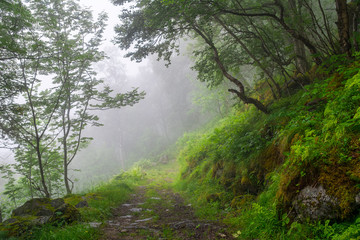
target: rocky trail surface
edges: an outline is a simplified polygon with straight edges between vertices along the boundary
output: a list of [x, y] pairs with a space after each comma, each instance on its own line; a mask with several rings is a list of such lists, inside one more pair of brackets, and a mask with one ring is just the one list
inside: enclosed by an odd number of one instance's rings
[[113, 210], [113, 217], [109, 220], [101, 228], [102, 234], [100, 239], [105, 240], [110, 240], [121, 239], [125, 240], [132, 239], [145, 239], [149, 240], [170, 239], [225, 239], [234, 239], [226, 231], [224, 227], [219, 222], [199, 220], [194, 214], [194, 212], [190, 204], [186, 205], [180, 195], [160, 186], [152, 186], [140, 186], [127, 202], [118, 207]]

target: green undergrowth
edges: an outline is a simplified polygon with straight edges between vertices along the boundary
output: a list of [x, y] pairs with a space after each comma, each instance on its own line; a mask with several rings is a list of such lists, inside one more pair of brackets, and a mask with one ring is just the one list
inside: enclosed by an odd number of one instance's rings
[[[151, 189], [162, 188], [169, 188], [173, 185], [173, 181], [176, 177], [178, 173], [178, 163], [175, 161], [170, 161], [166, 164], [162, 164], [147, 160], [143, 160], [133, 165], [135, 166], [127, 171], [116, 175], [113, 179], [106, 183], [101, 184], [81, 194], [70, 195], [65, 197], [65, 202], [75, 205], [84, 199], [88, 201], [89, 207], [79, 208], [82, 218], [80, 222], [70, 225], [60, 226], [62, 227], [45, 226], [40, 229], [33, 231], [30, 236], [27, 236], [28, 239], [60, 239], [58, 240], [67, 239], [98, 239], [99, 235], [98, 229], [89, 227], [89, 222], [96, 222], [101, 223], [108, 219], [111, 215], [111, 209], [120, 205], [125, 202], [134, 191], [137, 186], [146, 185], [150, 190], [146, 192], [150, 200], [146, 204], [151, 204], [151, 197], [158, 197], [157, 191]], [[149, 216], [154, 217], [149, 212]]]
[[[113, 179], [105, 183], [100, 184], [80, 194], [72, 194], [64, 197], [65, 202], [70, 204], [75, 205], [84, 200], [88, 202], [88, 207], [79, 208], [81, 215], [81, 220], [72, 224], [55, 226], [45, 225], [31, 229], [21, 236], [19, 239], [43, 239], [49, 240], [53, 239], [66, 240], [70, 239], [74, 240], [79, 239], [96, 239], [99, 234], [98, 229], [89, 226], [89, 222], [94, 222], [101, 223], [108, 219], [111, 215], [111, 209], [118, 206], [126, 201], [134, 190], [136, 186], [141, 185], [145, 183], [145, 173], [141, 167], [135, 166], [134, 168], [116, 175]], [[9, 239], [5, 232], [0, 232], [0, 239]]]
[[[179, 151], [178, 160], [181, 166], [181, 175], [175, 187], [184, 193], [197, 210], [199, 216], [210, 219], [221, 217], [233, 228], [234, 236], [239, 239], [360, 239], [359, 227], [360, 217], [356, 208], [355, 197], [360, 191], [360, 69], [359, 54], [352, 61], [343, 56], [334, 56], [321, 66], [311, 80], [313, 82], [292, 96], [284, 97], [270, 106], [271, 114], [267, 115], [261, 113], [252, 107], [235, 111], [205, 130], [185, 134], [177, 143]], [[292, 203], [300, 190], [307, 186], [323, 185], [330, 196], [338, 199], [340, 208], [336, 220], [323, 219], [316, 222], [307, 220], [297, 221]]]

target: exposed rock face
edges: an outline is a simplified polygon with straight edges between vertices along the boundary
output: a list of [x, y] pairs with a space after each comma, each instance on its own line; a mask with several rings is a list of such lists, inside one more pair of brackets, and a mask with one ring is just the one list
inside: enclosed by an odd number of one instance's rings
[[28, 230], [35, 226], [41, 225], [46, 223], [50, 223], [56, 225], [66, 223], [70, 223], [80, 219], [80, 214], [78, 210], [73, 206], [69, 204], [66, 204], [62, 198], [52, 200], [47, 198], [36, 198], [28, 201], [23, 205], [17, 209], [13, 210], [11, 218], [6, 220], [5, 222], [0, 225], [0, 230], [4, 230], [8, 231], [11, 236], [19, 236]]
[[340, 210], [339, 201], [335, 198], [328, 195], [322, 185], [316, 187], [308, 186], [301, 190], [300, 192], [293, 202], [293, 204], [297, 217], [300, 221], [307, 219], [318, 221], [318, 220], [331, 219], [335, 219], [340, 217]]

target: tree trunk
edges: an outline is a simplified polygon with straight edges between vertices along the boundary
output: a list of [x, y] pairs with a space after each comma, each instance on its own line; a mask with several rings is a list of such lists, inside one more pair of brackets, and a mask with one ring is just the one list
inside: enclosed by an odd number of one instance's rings
[[[63, 144], [63, 155], [64, 181], [65, 186], [67, 194], [71, 194], [72, 193], [71, 189], [69, 185], [68, 176], [68, 151], [67, 140], [70, 130], [70, 119], [69, 121], [70, 116], [70, 112], [69, 108], [67, 109], [63, 109], [62, 116]], [[69, 102], [65, 103], [66, 108], [71, 101], [68, 99], [66, 100]]]
[[360, 2], [358, 3], [354, 0], [350, 1], [353, 5], [353, 9], [354, 10], [350, 11], [351, 19], [351, 31], [350, 36], [352, 36], [353, 42], [354, 43], [352, 43], [355, 50], [356, 51], [360, 51], [360, 49], [359, 44], [357, 40], [359, 36], [358, 27], [359, 22], [360, 6]]
[[234, 93], [246, 104], [252, 104], [259, 110], [266, 114], [268, 114], [270, 113], [266, 106], [261, 103], [261, 102], [256, 99], [248, 97], [244, 94], [234, 89], [230, 89], [227, 91]]
[[36, 149], [37, 153], [38, 163], [41, 179], [41, 183], [43, 188], [44, 195], [45, 193], [46, 198], [50, 198], [50, 193], [49, 193], [45, 179], [43, 166], [42, 162], [42, 158], [40, 148], [40, 144], [38, 140], [37, 139], [37, 144]]
[[214, 54], [214, 59], [217, 65], [220, 69], [223, 74], [223, 76], [236, 85], [239, 89], [240, 90], [229, 89], [230, 92], [234, 93], [246, 104], [252, 104], [259, 110], [265, 113], [265, 114], [269, 114], [269, 112], [265, 105], [264, 105], [259, 101], [256, 99], [249, 97], [248, 98], [245, 94], [245, 88], [243, 84], [237, 79], [228, 72], [220, 59], [218, 51], [216, 47], [210, 39], [193, 23], [192, 24], [193, 30], [207, 43], [212, 50]]
[[[31, 199], [35, 198], [34, 197], [33, 191], [32, 180], [32, 165], [30, 165], [29, 174], [29, 186]], [[32, 155], [31, 158], [32, 160]]]
[[336, 10], [338, 18], [337, 22], [336, 23], [338, 28], [338, 32], [340, 41], [341, 52], [347, 54], [349, 58], [350, 56], [351, 58], [351, 49], [349, 25], [349, 17], [347, 7], [347, 1], [345, 0], [335, 0], [336, 4]]
[[[310, 67], [308, 61], [307, 63], [307, 58], [304, 43], [298, 39], [293, 38], [292, 41], [293, 41], [295, 56], [296, 57], [295, 62], [298, 71], [302, 73], [302, 74], [306, 73], [309, 69]], [[296, 0], [289, 0], [289, 4], [291, 9], [293, 13], [297, 15], [301, 15], [301, 11], [300, 0], [297, 5]]]
[[39, 136], [39, 132], [37, 126], [37, 120], [35, 112], [34, 107], [32, 100], [31, 95], [28, 91], [27, 93], [28, 97], [30, 106], [31, 107], [32, 117], [33, 124], [36, 138], [36, 142], [35, 149], [37, 154], [38, 164], [41, 180], [41, 184], [43, 188], [43, 191], [45, 195], [45, 197], [50, 198], [50, 193], [49, 193], [45, 179], [43, 166], [41, 150], [40, 148], [41, 136]]
[[72, 192], [69, 184], [68, 177], [68, 158], [67, 145], [67, 141], [64, 135], [63, 144], [64, 152], [63, 159], [64, 177], [64, 181], [67, 194], [71, 194]]
[[279, 85], [274, 79], [272, 75], [266, 68], [257, 58], [247, 47], [239, 37], [235, 35], [235, 33], [229, 29], [229, 28], [219, 17], [215, 16], [214, 15], [214, 19], [231, 35], [241, 46], [245, 51], [256, 63], [269, 78], [271, 81], [275, 86], [277, 90], [277, 92], [279, 96], [277, 98], [277, 96], [273, 90], [274, 89], [271, 89], [273, 94], [274, 99], [277, 99], [281, 97], [282, 93], [281, 89]]

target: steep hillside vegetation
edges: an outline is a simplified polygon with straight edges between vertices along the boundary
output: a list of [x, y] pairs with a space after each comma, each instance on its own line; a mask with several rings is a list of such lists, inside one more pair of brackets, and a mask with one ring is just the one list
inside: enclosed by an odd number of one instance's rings
[[181, 178], [178, 183], [178, 187], [186, 192], [199, 207], [199, 213], [209, 217], [225, 216], [226, 222], [233, 225], [236, 237], [240, 239], [356, 239], [360, 236], [358, 212], [360, 192], [360, 167], [359, 163], [360, 149], [360, 65], [358, 54], [353, 62], [344, 56], [334, 56], [318, 69], [307, 75], [312, 83], [292, 96], [282, 99], [270, 105], [271, 114], [264, 115], [252, 107], [235, 111], [206, 130], [188, 134], [178, 141], [180, 151], [178, 159], [182, 165]]

